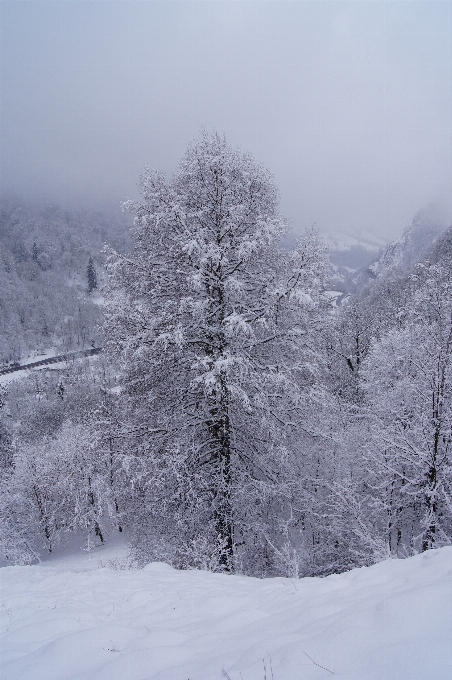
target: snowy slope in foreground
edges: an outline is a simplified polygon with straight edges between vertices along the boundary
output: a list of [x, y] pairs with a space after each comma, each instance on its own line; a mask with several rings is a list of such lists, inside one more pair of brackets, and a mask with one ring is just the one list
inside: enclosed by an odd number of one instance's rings
[[308, 578], [297, 581], [279, 578], [263, 580], [195, 571], [181, 572], [156, 562], [141, 571], [125, 571], [93, 567], [98, 562], [85, 556], [26, 567], [8, 567], [0, 570], [2, 589], [2, 680], [215, 680], [321, 680], [332, 677], [350, 680], [445, 680], [452, 677], [452, 547], [433, 551], [405, 560], [393, 560], [327, 578]]

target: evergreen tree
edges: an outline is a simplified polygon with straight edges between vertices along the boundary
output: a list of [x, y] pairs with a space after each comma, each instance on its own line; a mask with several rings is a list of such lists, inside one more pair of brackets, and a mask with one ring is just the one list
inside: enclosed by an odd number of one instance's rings
[[90, 257], [88, 262], [87, 271], [88, 289], [88, 293], [92, 293], [92, 291], [98, 287], [97, 276], [96, 271], [92, 257]]

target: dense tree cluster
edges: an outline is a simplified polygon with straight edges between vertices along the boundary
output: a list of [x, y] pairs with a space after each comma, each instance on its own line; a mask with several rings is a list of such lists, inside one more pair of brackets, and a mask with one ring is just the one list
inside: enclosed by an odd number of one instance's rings
[[[97, 287], [96, 264], [102, 264], [101, 248], [107, 239], [120, 249], [125, 249], [127, 242], [127, 234], [122, 220], [115, 217], [109, 218], [90, 212], [71, 213], [57, 208], [26, 207], [5, 203], [0, 210], [0, 365], [25, 359], [30, 352], [58, 345], [62, 351], [90, 346], [91, 342], [99, 343], [102, 318], [98, 305], [84, 294], [87, 288], [91, 291]], [[98, 254], [93, 258], [91, 252]]]
[[[423, 228], [418, 215], [411, 231], [374, 266], [374, 277], [336, 308], [326, 293], [330, 272], [325, 250], [315, 233], [307, 231], [290, 251], [282, 245], [287, 228], [277, 211], [277, 193], [270, 174], [248, 155], [231, 148], [219, 135], [204, 135], [188, 149], [172, 178], [146, 170], [141, 182], [142, 202], [126, 205], [135, 214], [133, 247], [128, 256], [110, 248], [107, 255], [104, 332], [108, 356], [57, 372], [38, 373], [2, 388], [0, 395], [1, 510], [0, 539], [4, 560], [31, 561], [71, 532], [100, 543], [112, 531], [125, 531], [136, 564], [162, 559], [180, 568], [202, 568], [264, 576], [326, 574], [373, 562], [391, 555], [402, 557], [452, 542], [452, 228], [438, 237], [439, 229]], [[36, 237], [30, 243], [29, 267], [39, 267], [40, 246]], [[95, 271], [92, 258], [85, 275], [84, 290], [92, 293]]]

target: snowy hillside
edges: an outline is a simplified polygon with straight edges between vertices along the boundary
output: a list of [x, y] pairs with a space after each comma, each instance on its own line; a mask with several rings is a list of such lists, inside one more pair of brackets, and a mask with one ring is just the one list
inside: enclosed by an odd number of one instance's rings
[[371, 232], [364, 230], [357, 230], [353, 231], [338, 231], [331, 233], [324, 234], [325, 241], [329, 246], [330, 250], [337, 251], [346, 251], [352, 248], [359, 248], [366, 249], [367, 251], [376, 253], [388, 245], [389, 239]]
[[415, 264], [425, 258], [434, 247], [435, 242], [445, 231], [448, 225], [441, 217], [435, 206], [431, 205], [420, 211], [415, 215], [411, 224], [405, 228], [401, 236], [386, 248], [379, 259], [374, 262], [369, 269], [377, 276], [398, 269], [407, 270]]
[[2, 680], [271, 680], [322, 680], [333, 676], [346, 680], [447, 680], [452, 668], [452, 548], [446, 547], [404, 560], [392, 560], [326, 578], [307, 578], [300, 580], [276, 578], [262, 580], [197, 571], [177, 571], [162, 563], [151, 564], [143, 570], [122, 570], [105, 567], [115, 553], [101, 547], [87, 556], [64, 558], [35, 566], [3, 568], [0, 573], [2, 586]]
[[[0, 208], [0, 365], [15, 362], [25, 363], [25, 358], [32, 353], [41, 352], [54, 344], [58, 349], [58, 353], [90, 347], [91, 341], [100, 342], [99, 328], [104, 319], [92, 291], [101, 285], [104, 257], [101, 252], [104, 243], [108, 242], [121, 250], [128, 249], [128, 230], [126, 218], [122, 214], [104, 215], [86, 210], [69, 211], [54, 207], [21, 206], [14, 202], [3, 201]], [[91, 284], [87, 279], [90, 268]]]
[[432, 254], [435, 244], [441, 245], [441, 236], [447, 228], [447, 223], [436, 205], [431, 204], [416, 213], [410, 225], [406, 227], [398, 238], [391, 243], [386, 239], [364, 232], [329, 234], [325, 236], [333, 273], [331, 283], [333, 288], [344, 292], [357, 293], [371, 281], [382, 276], [387, 277], [395, 272], [406, 273], [416, 264]]

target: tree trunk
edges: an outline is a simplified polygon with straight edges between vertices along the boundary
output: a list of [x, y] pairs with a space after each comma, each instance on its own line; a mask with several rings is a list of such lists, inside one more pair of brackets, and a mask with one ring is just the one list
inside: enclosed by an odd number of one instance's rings
[[[91, 482], [91, 478], [89, 476], [88, 478], [88, 484], [89, 488], [88, 497], [90, 503], [95, 511], [95, 503], [94, 494], [92, 490]], [[102, 532], [99, 524], [96, 518], [94, 518], [94, 522], [95, 535], [99, 537], [102, 544], [104, 540]]]
[[[214, 441], [217, 475], [215, 495], [215, 510], [216, 530], [221, 546], [219, 565], [223, 570], [229, 572], [233, 571], [233, 529], [231, 499], [231, 440], [229, 410], [228, 380], [226, 370], [222, 368], [219, 377], [219, 387], [215, 396], [216, 403], [210, 411], [211, 419], [209, 428], [211, 437]], [[211, 332], [211, 356], [217, 360], [224, 357], [227, 346], [223, 325], [226, 314], [225, 303], [225, 294], [223, 286], [221, 262], [208, 271], [206, 287], [212, 303]], [[217, 244], [220, 247], [221, 237], [221, 207], [218, 202], [218, 211], [216, 216]], [[213, 286], [211, 283], [212, 279], [217, 281]]]
[[233, 529], [231, 499], [231, 485], [232, 481], [231, 468], [231, 456], [230, 427], [226, 376], [222, 375], [220, 379], [220, 389], [219, 402], [210, 411], [211, 419], [209, 425], [210, 436], [214, 440], [215, 456], [217, 467], [217, 475], [215, 487], [215, 512], [216, 530], [222, 549], [219, 562], [221, 568], [229, 572], [233, 570]]

